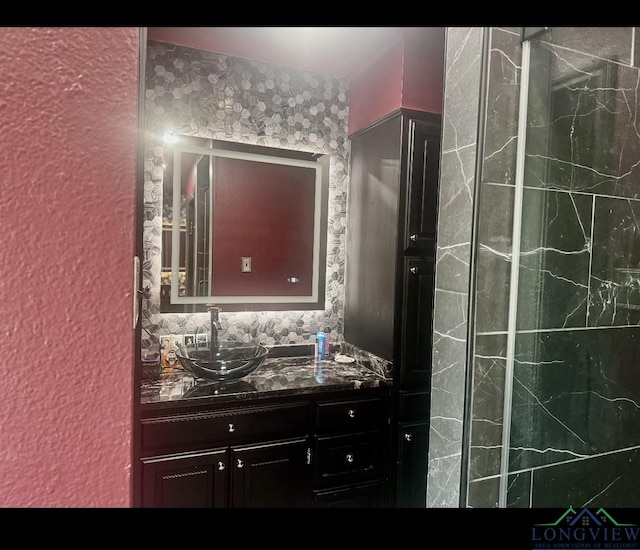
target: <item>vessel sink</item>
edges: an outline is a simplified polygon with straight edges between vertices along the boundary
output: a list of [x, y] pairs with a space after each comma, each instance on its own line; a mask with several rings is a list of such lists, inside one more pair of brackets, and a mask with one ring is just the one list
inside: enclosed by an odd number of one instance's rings
[[229, 380], [241, 378], [255, 371], [265, 360], [270, 350], [262, 345], [227, 342], [222, 342], [210, 349], [189, 350], [184, 346], [178, 346], [177, 357], [182, 367], [196, 378], [219, 381]]

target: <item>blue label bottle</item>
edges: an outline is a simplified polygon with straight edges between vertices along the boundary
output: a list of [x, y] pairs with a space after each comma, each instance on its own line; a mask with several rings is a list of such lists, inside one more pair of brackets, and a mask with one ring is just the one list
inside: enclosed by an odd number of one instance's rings
[[318, 331], [316, 334], [316, 346], [317, 354], [316, 358], [321, 360], [325, 358], [325, 346], [326, 336], [324, 332]]

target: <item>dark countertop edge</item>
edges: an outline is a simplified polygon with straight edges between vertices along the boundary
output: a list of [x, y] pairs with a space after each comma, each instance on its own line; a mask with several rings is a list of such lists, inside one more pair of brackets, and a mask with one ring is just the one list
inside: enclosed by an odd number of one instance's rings
[[187, 399], [179, 399], [141, 404], [140, 409], [142, 413], [176, 409], [196, 408], [215, 405], [240, 405], [246, 401], [257, 401], [283, 397], [311, 395], [320, 395], [328, 393], [338, 393], [344, 391], [374, 390], [391, 387], [391, 381], [381, 378], [377, 380], [356, 383], [332, 384], [324, 386], [310, 386], [306, 388], [285, 388], [269, 391], [250, 391], [218, 396], [191, 397]]

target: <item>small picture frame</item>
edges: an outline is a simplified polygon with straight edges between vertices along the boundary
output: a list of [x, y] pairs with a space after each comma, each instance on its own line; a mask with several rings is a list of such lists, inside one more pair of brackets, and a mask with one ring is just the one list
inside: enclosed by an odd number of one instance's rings
[[171, 340], [172, 338], [176, 345], [184, 345], [184, 335], [180, 334], [172, 334], [168, 335], [159, 335], [159, 341], [161, 349], [164, 349]]
[[202, 346], [207, 346], [208, 344], [208, 334], [206, 333], [199, 333], [197, 334], [196, 335], [196, 342], [199, 347]]
[[178, 345], [183, 346], [184, 344], [184, 335], [182, 334], [175, 334], [173, 335], [175, 344]]
[[189, 348], [190, 347], [195, 347], [196, 342], [195, 338], [195, 334], [184, 334], [184, 343], [185, 347]]

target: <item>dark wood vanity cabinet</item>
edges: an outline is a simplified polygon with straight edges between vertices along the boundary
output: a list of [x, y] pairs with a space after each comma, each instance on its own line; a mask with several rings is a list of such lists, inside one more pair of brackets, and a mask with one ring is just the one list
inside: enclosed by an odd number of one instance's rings
[[142, 416], [142, 507], [232, 507], [289, 508], [321, 506], [366, 507], [383, 506], [388, 472], [383, 442], [388, 435], [388, 389], [371, 389], [323, 394], [321, 399], [311, 396], [244, 401], [242, 406], [209, 406], [191, 413], [189, 406]]
[[[348, 343], [393, 363], [393, 385], [391, 405], [391, 465], [389, 505], [401, 507], [425, 507], [432, 344], [432, 318], [434, 294], [438, 183], [439, 179], [441, 115], [401, 109], [351, 136], [351, 164], [346, 255], [344, 336]], [[407, 426], [412, 426], [412, 433], [407, 432]]]
[[381, 507], [386, 505], [385, 490], [387, 486], [388, 460], [385, 444], [388, 433], [388, 400], [377, 397], [355, 397], [342, 400], [319, 401], [315, 408], [315, 428], [314, 507]]

